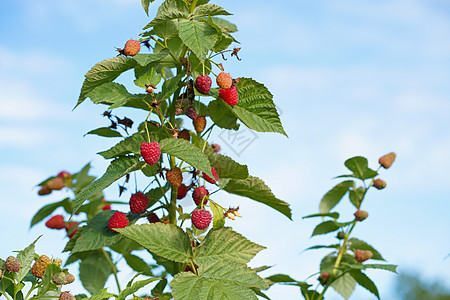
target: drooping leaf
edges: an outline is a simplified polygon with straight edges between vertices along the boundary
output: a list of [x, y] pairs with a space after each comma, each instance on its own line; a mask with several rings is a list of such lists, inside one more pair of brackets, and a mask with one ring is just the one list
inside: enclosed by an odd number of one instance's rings
[[217, 25], [220, 27], [224, 30], [230, 33], [235, 32], [238, 30], [236, 25], [228, 21], [221, 18], [216, 17], [212, 17], [212, 19], [216, 25]]
[[338, 219], [339, 217], [339, 213], [335, 212], [330, 212], [332, 213], [321, 213], [308, 215], [303, 217], [303, 219], [317, 217], [330, 217], [334, 219]]
[[373, 281], [365, 274], [360, 271], [354, 270], [349, 273], [354, 279], [355, 279], [357, 283], [367, 290], [373, 294], [379, 299], [380, 299], [379, 293], [377, 288]]
[[211, 209], [213, 213], [213, 228], [215, 229], [219, 229], [225, 226], [225, 219], [223, 210], [215, 203], [211, 202], [210, 205]]
[[269, 187], [260, 179], [256, 177], [250, 176], [245, 179], [231, 179], [225, 187], [224, 190], [230, 193], [250, 198], [254, 200], [265, 204], [280, 212], [286, 216], [291, 220], [291, 210], [288, 203], [281, 200], [275, 197]]
[[146, 163], [139, 161], [138, 157], [132, 156], [125, 156], [116, 159], [112, 161], [110, 165], [107, 169], [104, 175], [93, 182], [83, 189], [76, 197], [75, 202], [73, 213], [75, 213], [84, 202], [87, 199], [98, 192], [103, 190], [122, 177], [131, 172], [139, 169]]
[[185, 268], [186, 264], [185, 263], [175, 262], [167, 259], [163, 257], [159, 256], [154, 253], [151, 253], [154, 259], [157, 263], [159, 266], [163, 266], [167, 272], [173, 276], [174, 276]]
[[66, 198], [62, 200], [61, 201], [49, 204], [41, 208], [33, 217], [30, 226], [30, 228], [34, 226], [36, 224], [40, 222], [52, 213], [59, 207], [61, 207], [68, 204], [70, 200], [68, 199], [70, 198]]
[[327, 213], [339, 203], [340, 201], [349, 190], [350, 188], [354, 186], [354, 182], [350, 180], [346, 181], [344, 181], [340, 183], [335, 186], [323, 196], [321, 200], [319, 205], [319, 209], [320, 213]]
[[123, 256], [129, 266], [135, 271], [147, 276], [153, 276], [152, 268], [140, 257], [139, 256], [128, 253], [123, 253]]
[[324, 234], [338, 230], [340, 228], [335, 221], [326, 221], [317, 225], [313, 231], [312, 236]]
[[125, 300], [126, 297], [133, 294], [150, 283], [161, 279], [157, 278], [149, 278], [147, 279], [135, 282], [131, 287], [128, 287], [121, 291], [116, 299], [119, 300]]
[[395, 273], [397, 273], [397, 265], [387, 264], [348, 264], [344, 263], [342, 264], [352, 269], [362, 270], [367, 269], [377, 269], [386, 270]]
[[155, 0], [141, 0], [142, 7], [143, 7], [147, 15], [149, 14], [149, 7], [150, 3], [154, 1]]
[[180, 12], [188, 14], [189, 12], [189, 8], [186, 3], [182, 0], [166, 0], [158, 7], [157, 17], [172, 12]]
[[145, 89], [146, 87], [146, 85], [152, 85], [156, 86], [161, 80], [161, 74], [157, 74], [155, 69], [153, 68], [151, 69], [142, 75], [137, 78], [134, 82], [136, 85]]
[[332, 245], [317, 245], [309, 247], [306, 249], [305, 250], [305, 251], [309, 250], [322, 249], [326, 248], [339, 249], [340, 244], [334, 244]]
[[133, 153], [140, 156], [140, 148], [141, 142], [146, 142], [146, 135], [143, 133], [136, 133], [121, 141], [117, 144], [108, 150], [97, 153], [102, 156], [106, 159], [110, 159], [128, 154]]
[[192, 249], [188, 235], [180, 228], [171, 224], [154, 223], [152, 224], [132, 225], [125, 228], [117, 229], [116, 230], [123, 235], [135, 241], [153, 253], [160, 256], [173, 261], [186, 263], [189, 262], [192, 255]]
[[129, 93], [125, 87], [121, 84], [116, 83], [112, 82], [107, 82], [97, 87], [91, 91], [88, 95], [94, 104], [105, 104], [110, 105], [108, 109], [112, 109], [124, 106], [128, 103], [134, 101], [141, 101], [145, 98], [145, 94], [137, 95]]
[[207, 24], [196, 20], [181, 20], [178, 24], [179, 36], [185, 45], [191, 49], [199, 59], [202, 63], [206, 58], [207, 54], [214, 46], [217, 40], [217, 34], [216, 30]]
[[[83, 286], [89, 293], [94, 294], [101, 290], [104, 286], [108, 278], [113, 272], [112, 268], [108, 262], [107, 258], [103, 254], [98, 253], [97, 255], [92, 255], [81, 261], [79, 268], [79, 277]], [[105, 252], [107, 256], [110, 253]]]
[[170, 97], [179, 87], [180, 82], [181, 78], [186, 74], [184, 72], [180, 72], [177, 76], [166, 80], [163, 84], [162, 89], [161, 87], [161, 92], [156, 95], [157, 100], [160, 101], [164, 100]]
[[197, 249], [195, 254], [194, 261], [198, 266], [210, 262], [215, 262], [224, 260], [233, 261], [241, 263], [248, 263], [257, 253], [266, 248], [248, 240], [240, 234], [235, 232], [229, 227], [225, 227], [218, 230], [210, 230], [201, 245]]
[[210, 118], [211, 118], [218, 127], [226, 129], [232, 129], [236, 130], [239, 128], [239, 124], [237, 122], [237, 117], [234, 115], [232, 110], [229, 105], [228, 105], [221, 100], [214, 100], [209, 103], [208, 108]]
[[164, 49], [157, 53], [147, 54], [138, 54], [133, 57], [137, 62], [140, 66], [146, 66], [150, 64], [151, 63], [162, 60], [163, 59], [169, 55], [170, 50], [168, 49]]
[[[101, 300], [110, 298], [114, 296], [115, 295], [107, 292], [107, 288], [105, 288], [98, 291], [90, 297], [89, 296], [89, 300]], [[83, 298], [86, 298], [87, 300], [87, 296]]]
[[248, 168], [246, 165], [242, 165], [233, 160], [231, 157], [219, 154], [213, 154], [208, 156], [212, 167], [214, 167], [218, 174], [220, 178], [241, 179], [245, 179], [249, 176], [248, 172]]
[[337, 271], [336, 276], [340, 276], [331, 284], [331, 287], [343, 297], [347, 300], [350, 297], [354, 290], [356, 286], [356, 280], [348, 273], [346, 273], [342, 275], [342, 271]]
[[239, 78], [239, 82], [237, 86], [239, 100], [232, 110], [235, 115], [249, 128], [261, 132], [273, 132], [280, 133], [286, 136], [287, 135], [282, 126], [277, 110], [273, 101], [273, 96], [264, 85], [257, 82], [250, 78]]
[[349, 249], [353, 251], [360, 250], [367, 250], [371, 251], [373, 255], [372, 259], [379, 260], [385, 260], [377, 250], [372, 247], [372, 246], [361, 240], [354, 238], [350, 238], [348, 241]]
[[272, 275], [266, 278], [266, 280], [268, 280], [272, 283], [270, 284], [279, 283], [297, 283], [297, 281], [285, 274], [274, 274], [276, 275]]
[[76, 241], [75, 245], [71, 252], [74, 253], [84, 251], [88, 251], [110, 246], [115, 244], [119, 242], [122, 237], [117, 233], [113, 231], [108, 228], [108, 221], [115, 211], [111, 210], [107, 210], [99, 213], [91, 219], [88, 223], [84, 228], [83, 235], [79, 237]]
[[197, 147], [193, 145], [187, 141], [183, 139], [166, 138], [160, 141], [161, 152], [174, 156], [186, 162], [195, 168], [205, 173], [209, 176], [213, 178], [211, 171], [211, 167], [207, 156]]
[[353, 172], [353, 176], [362, 180], [373, 178], [378, 175], [378, 173], [368, 167], [368, 160], [365, 158], [360, 156], [356, 156], [345, 161], [345, 165], [349, 170]]
[[136, 62], [133, 58], [118, 56], [113, 58], [105, 60], [97, 64], [86, 74], [78, 101], [74, 109], [79, 105], [88, 97], [89, 93], [97, 87], [107, 82], [111, 82], [115, 79], [122, 73], [136, 66]]
[[358, 188], [349, 190], [349, 199], [352, 204], [357, 208], [359, 208], [363, 199], [365, 189], [362, 187], [358, 187]]
[[104, 137], [122, 137], [122, 136], [118, 131], [114, 130], [109, 127], [102, 127], [90, 131], [83, 136], [90, 135], [96, 135]]
[[205, 16], [227, 15], [231, 15], [231, 14], [218, 5], [212, 4], [202, 4], [204, 5], [200, 5], [195, 8], [192, 15], [196, 17]]

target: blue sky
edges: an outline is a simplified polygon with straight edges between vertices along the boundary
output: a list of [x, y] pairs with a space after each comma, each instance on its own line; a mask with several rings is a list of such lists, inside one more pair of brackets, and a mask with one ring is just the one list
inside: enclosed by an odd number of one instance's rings
[[[300, 217], [316, 212], [321, 196], [336, 183], [331, 178], [345, 172], [343, 162], [351, 156], [362, 155], [375, 167], [379, 156], [394, 150], [399, 155], [393, 167], [380, 175], [389, 185], [384, 191], [371, 191], [364, 206], [371, 216], [357, 227], [355, 234], [375, 246], [389, 262], [400, 265], [399, 270], [417, 270], [427, 278], [439, 278], [450, 287], [450, 259], [445, 257], [450, 251], [450, 204], [448, 195], [450, 156], [450, 3], [442, 0], [418, 1], [288, 1], [280, 2], [223, 0], [216, 3], [234, 13], [229, 19], [238, 25], [242, 61], [229, 60], [223, 64], [234, 77], [251, 77], [265, 84], [273, 94], [289, 139], [277, 134], [242, 133], [255, 140], [246, 149], [226, 146], [223, 133], [216, 131], [211, 138], [223, 146], [223, 152], [248, 165], [251, 174], [264, 179], [278, 197], [292, 204], [294, 222], [262, 205], [237, 197], [217, 195], [220, 203], [239, 204], [244, 218], [230, 224], [253, 241], [269, 247], [255, 258], [251, 265], [275, 265], [264, 274], [286, 273], [301, 281], [316, 271], [321, 257], [327, 253], [301, 252], [309, 246], [326, 242], [329, 238], [308, 239], [316, 223]], [[104, 109], [87, 102], [72, 112], [85, 74], [95, 63], [115, 55], [114, 49], [132, 37], [137, 39], [141, 28], [149, 22], [137, 0], [31, 1], [1, 1], [0, 8], [0, 221], [2, 239], [0, 257], [5, 258], [14, 250], [22, 248], [40, 234], [44, 234], [38, 245], [38, 251], [57, 256], [65, 243], [63, 233], [46, 230], [42, 224], [28, 230], [30, 219], [39, 207], [62, 198], [63, 193], [45, 198], [36, 197], [35, 184], [62, 169], [77, 171], [87, 162], [92, 161], [95, 175], [101, 175], [107, 165], [94, 153], [108, 148], [116, 142], [82, 135], [92, 129], [107, 125], [100, 115]], [[394, 275], [376, 271], [371, 273], [385, 299], [389, 299]], [[274, 287], [269, 294], [275, 299], [295, 299], [299, 294], [296, 288]], [[354, 299], [375, 299], [368, 293], [358, 288]], [[350, 218], [353, 209], [343, 204], [342, 208]], [[107, 194], [114, 198], [117, 192], [114, 186]], [[127, 114], [127, 110], [119, 110], [117, 114]], [[334, 293], [330, 299], [340, 299]], [[143, 119], [139, 113], [132, 116]], [[156, 9], [158, 1], [150, 7]]]

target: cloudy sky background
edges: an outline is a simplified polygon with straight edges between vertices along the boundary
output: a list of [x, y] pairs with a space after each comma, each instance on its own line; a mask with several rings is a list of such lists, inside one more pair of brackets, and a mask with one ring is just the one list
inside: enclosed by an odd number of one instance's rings
[[[301, 281], [316, 272], [321, 258], [326, 252], [301, 252], [311, 245], [332, 242], [332, 237], [308, 239], [317, 221], [300, 219], [305, 215], [316, 212], [320, 198], [336, 183], [330, 178], [346, 172], [342, 162], [355, 155], [366, 156], [374, 169], [379, 156], [394, 150], [399, 157], [392, 168], [380, 173], [389, 185], [384, 191], [370, 191], [364, 206], [371, 216], [357, 227], [354, 235], [374, 245], [390, 263], [398, 264], [400, 271], [415, 270], [429, 280], [438, 278], [450, 288], [450, 236], [449, 168], [450, 159], [450, 4], [443, 0], [417, 1], [348, 1], [342, 2], [318, 1], [223, 1], [215, 2], [235, 14], [228, 19], [238, 25], [242, 61], [229, 60], [223, 64], [234, 77], [246, 76], [264, 83], [274, 95], [289, 139], [277, 134], [252, 134], [244, 130], [243, 134], [256, 139], [245, 149], [226, 146], [220, 131], [215, 131], [211, 139], [223, 146], [223, 152], [248, 165], [251, 174], [262, 178], [279, 198], [291, 202], [294, 222], [264, 206], [241, 198], [219, 194], [215, 199], [224, 204], [239, 204], [244, 218], [229, 224], [251, 240], [268, 247], [252, 261], [252, 266], [275, 265], [263, 274], [286, 273]], [[85, 73], [97, 62], [115, 55], [114, 49], [130, 38], [138, 38], [140, 31], [149, 21], [137, 0], [30, 1], [22, 0], [0, 2], [0, 220], [1, 236], [0, 257], [5, 258], [14, 250], [22, 249], [39, 235], [44, 234], [37, 246], [38, 252], [58, 256], [65, 243], [63, 232], [47, 230], [42, 223], [29, 231], [29, 221], [39, 208], [64, 197], [62, 192], [38, 199], [35, 186], [38, 182], [63, 169], [76, 173], [86, 162], [92, 162], [94, 175], [102, 175], [107, 165], [96, 153], [113, 145], [116, 141], [83, 135], [91, 129], [109, 125], [100, 115], [105, 108], [87, 102], [73, 111]], [[368, 272], [377, 284], [384, 299], [392, 299], [392, 285], [396, 276], [380, 271]], [[273, 286], [268, 294], [274, 299], [296, 299], [299, 295], [298, 288]], [[375, 299], [368, 292], [357, 288], [354, 299]], [[351, 217], [353, 210], [349, 205], [341, 205], [344, 215]], [[114, 185], [107, 193], [113, 199], [118, 193]], [[132, 114], [136, 120], [146, 118], [143, 113]], [[129, 115], [128, 110], [117, 110], [118, 115]], [[132, 274], [126, 270], [120, 275], [125, 279]], [[75, 292], [83, 292], [79, 285], [71, 288]], [[150, 7], [155, 12], [159, 0]], [[331, 299], [339, 299], [338, 295], [330, 293]]]

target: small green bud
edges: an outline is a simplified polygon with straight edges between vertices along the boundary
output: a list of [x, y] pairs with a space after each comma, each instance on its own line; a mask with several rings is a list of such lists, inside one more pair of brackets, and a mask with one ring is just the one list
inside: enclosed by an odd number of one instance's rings
[[337, 237], [340, 241], [341, 240], [345, 238], [345, 233], [341, 231], [339, 233], [338, 231]]

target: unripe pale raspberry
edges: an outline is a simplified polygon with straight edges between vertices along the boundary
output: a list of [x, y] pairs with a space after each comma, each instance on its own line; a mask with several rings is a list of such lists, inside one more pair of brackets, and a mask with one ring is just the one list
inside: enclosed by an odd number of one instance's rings
[[187, 185], [182, 184], [178, 187], [177, 194], [177, 199], [182, 199], [186, 196], [188, 191], [188, 187], [185, 186]]
[[318, 279], [321, 284], [324, 285], [327, 283], [331, 275], [329, 272], [325, 271], [326, 272], [321, 272], [319, 277]]
[[209, 195], [209, 193], [207, 189], [203, 186], [202, 186], [195, 188], [192, 194], [193, 199], [196, 205], [200, 205], [203, 199], [203, 205], [207, 205], [206, 204], [208, 201], [207, 197], [206, 199], [205, 197]]
[[372, 258], [373, 257], [373, 253], [371, 251], [367, 250], [356, 250], [355, 253], [355, 260], [358, 262], [362, 262], [367, 261], [367, 260]]
[[62, 261], [63, 260], [59, 259], [52, 258], [51, 261], [51, 263], [57, 265], [59, 267], [61, 267], [62, 263]]
[[108, 228], [112, 230], [115, 228], [122, 228], [126, 227], [129, 223], [129, 221], [126, 217], [124, 213], [117, 211], [110, 217], [108, 224]]
[[52, 278], [53, 283], [57, 285], [61, 285], [65, 284], [66, 280], [66, 274], [63, 272], [58, 272], [53, 275]]
[[238, 97], [238, 93], [236, 87], [235, 88], [234, 86], [229, 89], [219, 89], [219, 97], [225, 101], [223, 102], [225, 102], [230, 105], [233, 106], [237, 104], [239, 99]]
[[140, 148], [141, 155], [146, 163], [150, 165], [155, 165], [158, 161], [161, 155], [161, 150], [158, 142], [155, 141], [150, 143], [143, 142], [141, 143]]
[[13, 273], [18, 272], [20, 269], [20, 264], [18, 260], [14, 257], [13, 256], [9, 256], [6, 260], [5, 263], [5, 267], [6, 271]]
[[55, 178], [50, 179], [46, 184], [50, 190], [60, 190], [65, 186], [64, 183], [63, 179], [59, 177], [55, 177]]
[[196, 118], [198, 119], [193, 120], [193, 124], [195, 129], [197, 133], [199, 133], [203, 132], [206, 126], [206, 118], [204, 116], [200, 116]]
[[210, 225], [212, 218], [211, 213], [208, 211], [199, 209], [195, 209], [192, 213], [191, 219], [192, 223], [196, 228], [201, 230], [206, 229]]
[[203, 94], [208, 94], [210, 90], [212, 83], [212, 82], [211, 78], [207, 75], [201, 75], [203, 76], [198, 76], [196, 79], [195, 85], [198, 91]]
[[393, 152], [386, 154], [379, 158], [379, 164], [385, 168], [386, 169], [388, 169], [393, 163], [395, 161], [396, 155], [394, 152]]
[[48, 228], [55, 229], [61, 229], [65, 228], [65, 226], [64, 217], [61, 215], [54, 215], [48, 220], [47, 221], [45, 224]]
[[232, 79], [229, 73], [222, 72], [220, 73], [219, 73], [216, 79], [217, 84], [220, 88], [225, 89], [230, 89], [232, 85]]
[[380, 179], [376, 179], [375, 181], [374, 179], [373, 186], [376, 188], [380, 190], [385, 188], [387, 184], [386, 183], [384, 180]]
[[221, 149], [220, 145], [216, 144], [212, 144], [211, 147], [214, 153], [218, 153]]
[[126, 43], [123, 50], [121, 49], [118, 51], [122, 54], [126, 56], [134, 56], [138, 54], [140, 50], [140, 42], [136, 40], [131, 39], [126, 42]]
[[149, 203], [149, 200], [146, 195], [141, 192], [138, 192], [130, 196], [129, 204], [131, 213], [136, 214], [142, 213], [146, 210]]
[[44, 185], [44, 187], [43, 185], [39, 191], [38, 190], [38, 195], [40, 195], [41, 196], [50, 194], [52, 190], [46, 185]]
[[70, 273], [68, 273], [67, 275], [66, 273], [66, 277], [65, 280], [64, 285], [69, 284], [75, 281], [75, 276]]
[[368, 216], [368, 212], [366, 211], [361, 210], [357, 210], [354, 214], [355, 218], [357, 221], [361, 221], [365, 220]]
[[44, 275], [47, 265], [52, 262], [51, 261], [46, 255], [41, 255], [38, 259], [33, 265], [31, 269], [32, 274], [36, 277], [40, 278]]
[[170, 170], [166, 172], [166, 178], [169, 183], [173, 186], [178, 187], [182, 184], [183, 177], [180, 169], [176, 167], [176, 168]]
[[76, 299], [70, 292], [66, 291], [64, 292], [62, 292], [59, 297], [59, 300], [76, 300]]
[[214, 179], [208, 176], [206, 173], [202, 172], [203, 177], [206, 181], [210, 183], [215, 184], [216, 182], [219, 178], [219, 176], [216, 171], [213, 167], [211, 167], [211, 171], [214, 177]]

